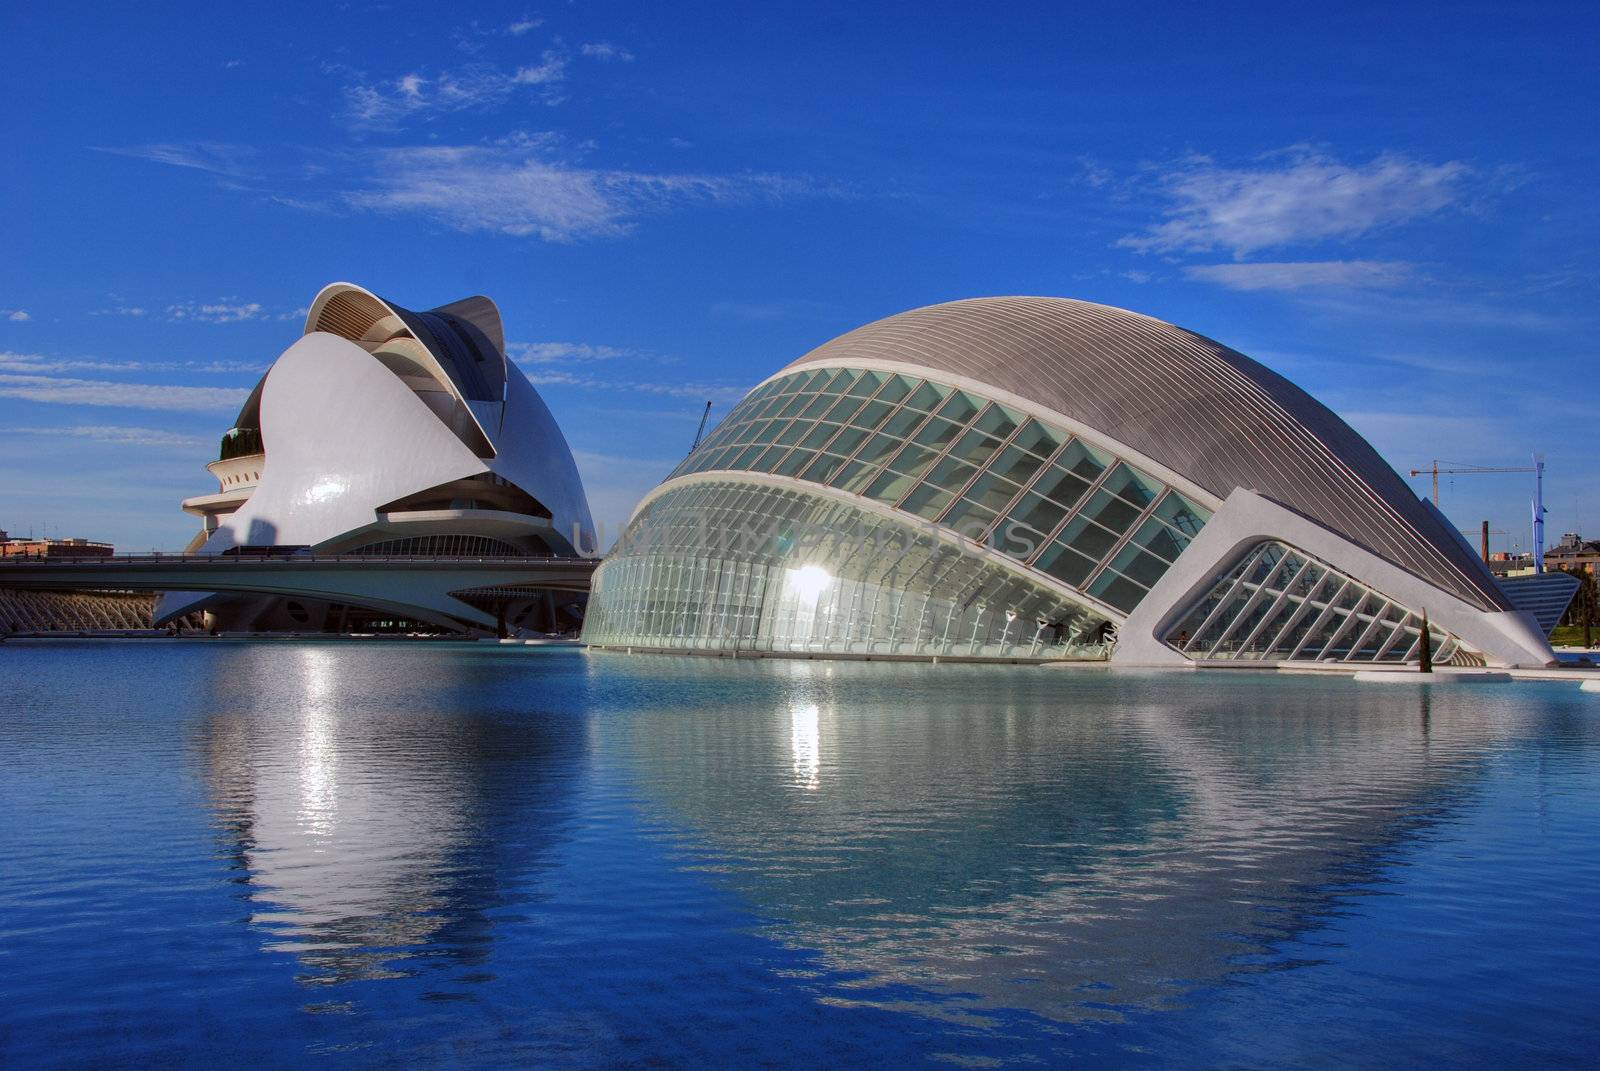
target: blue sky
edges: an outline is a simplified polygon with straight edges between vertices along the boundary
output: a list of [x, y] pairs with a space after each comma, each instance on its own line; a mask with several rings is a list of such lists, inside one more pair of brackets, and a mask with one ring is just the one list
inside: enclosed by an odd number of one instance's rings
[[[1546, 453], [1551, 533], [1577, 528], [1600, 538], [1596, 433], [1598, 10], [1585, 4], [1345, 5], [1303, 16], [1282, 5], [593, 4], [373, 4], [5, 6], [0, 186], [0, 527], [111, 539], [125, 549], [180, 548], [194, 527], [177, 500], [215, 488], [203, 466], [253, 380], [298, 335], [305, 305], [324, 283], [344, 278], [416, 308], [484, 292], [501, 304], [517, 357], [562, 422], [608, 530], [683, 455], [707, 398], [722, 412], [752, 383], [836, 333], [907, 308], [967, 296], [1028, 293], [1077, 297], [1136, 309], [1217, 338], [1285, 373], [1335, 408], [1402, 470], [1438, 459], [1511, 466]], [[1528, 546], [1528, 477], [1475, 475], [1444, 482], [1443, 509], [1465, 529], [1491, 519], [1497, 545]]]

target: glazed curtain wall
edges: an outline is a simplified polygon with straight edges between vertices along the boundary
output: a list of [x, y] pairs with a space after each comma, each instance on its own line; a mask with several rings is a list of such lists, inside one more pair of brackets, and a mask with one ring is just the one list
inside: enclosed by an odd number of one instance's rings
[[379, 541], [341, 552], [345, 554], [379, 556], [411, 556], [493, 558], [525, 556], [527, 552], [513, 544], [493, 537], [453, 533], [411, 537]]
[[[1302, 552], [1277, 541], [1265, 541], [1253, 547], [1166, 636], [1166, 642], [1193, 659], [1403, 662], [1420, 657], [1421, 616]], [[1454, 637], [1430, 625], [1433, 658], [1439, 662], [1482, 663]]]
[[1034, 417], [949, 385], [888, 372], [825, 368], [795, 373], [764, 385], [745, 398], [672, 476], [722, 470], [763, 472], [822, 484], [878, 501], [986, 544], [1125, 613], [1131, 610], [1210, 518], [1208, 511], [1122, 460]]
[[1017, 572], [923, 530], [800, 490], [728, 480], [692, 484], [672, 490], [645, 506], [595, 576], [584, 629], [585, 642], [598, 645], [806, 653], [989, 657], [1105, 658], [1110, 630], [1105, 618]]

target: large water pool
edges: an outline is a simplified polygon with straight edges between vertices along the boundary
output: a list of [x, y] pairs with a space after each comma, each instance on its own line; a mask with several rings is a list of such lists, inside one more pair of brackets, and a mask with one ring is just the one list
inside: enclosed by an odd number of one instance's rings
[[1567, 684], [1384, 686], [1323, 677], [699, 659], [431, 643], [63, 642], [0, 646], [0, 1065], [29, 1066], [461, 1067], [1172, 1066], [1188, 1067], [1593, 1066], [1600, 1045], [1600, 697]]

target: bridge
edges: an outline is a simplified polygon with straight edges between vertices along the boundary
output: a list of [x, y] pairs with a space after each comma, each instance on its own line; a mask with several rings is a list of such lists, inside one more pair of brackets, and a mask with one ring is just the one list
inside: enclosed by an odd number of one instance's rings
[[459, 597], [466, 594], [491, 603], [497, 597], [527, 596], [531, 591], [587, 592], [599, 559], [566, 557], [465, 557], [333, 555], [298, 552], [274, 554], [218, 555], [153, 554], [86, 558], [0, 559], [0, 588], [75, 591], [88, 590], [245, 593], [311, 598], [357, 605], [454, 628], [465, 624], [494, 629], [497, 617]]

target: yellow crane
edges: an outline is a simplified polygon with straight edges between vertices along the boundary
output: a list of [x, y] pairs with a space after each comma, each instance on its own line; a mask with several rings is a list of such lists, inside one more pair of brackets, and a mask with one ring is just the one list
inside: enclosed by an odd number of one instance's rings
[[1460, 465], [1450, 462], [1444, 462], [1445, 465], [1457, 465], [1457, 467], [1440, 468], [1440, 460], [1433, 460], [1429, 469], [1410, 469], [1409, 476], [1432, 475], [1432, 501], [1436, 508], [1439, 506], [1439, 475], [1501, 473], [1529, 473], [1539, 471], [1534, 467], [1492, 467]]
[[1544, 573], [1544, 518], [1546, 511], [1543, 505], [1542, 478], [1545, 465], [1543, 456], [1535, 454], [1532, 467], [1492, 467], [1461, 465], [1451, 462], [1444, 463], [1453, 467], [1441, 468], [1439, 459], [1433, 460], [1429, 468], [1408, 470], [1411, 476], [1432, 475], [1432, 500], [1436, 510], [1439, 505], [1439, 478], [1440, 474], [1532, 473], [1536, 474], [1536, 486], [1533, 504], [1534, 554], [1536, 573]]

